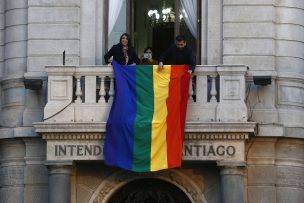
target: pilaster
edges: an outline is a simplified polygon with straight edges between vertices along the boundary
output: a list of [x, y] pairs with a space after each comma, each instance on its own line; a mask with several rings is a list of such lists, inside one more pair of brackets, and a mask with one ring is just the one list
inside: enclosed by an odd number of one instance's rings
[[221, 182], [221, 202], [224, 203], [243, 203], [244, 201], [244, 181], [243, 177], [245, 165], [246, 165], [245, 162], [231, 162], [219, 161], [217, 163], [220, 168]]
[[24, 140], [26, 147], [25, 163], [24, 176], [24, 203], [31, 203], [33, 202], [38, 203], [42, 203], [47, 202], [48, 182], [48, 172], [46, 167], [44, 164], [46, 154], [46, 150], [45, 141], [39, 138], [26, 138]]
[[49, 181], [48, 198], [48, 202], [51, 203], [70, 203], [71, 199], [71, 187], [70, 178], [72, 171], [72, 162], [70, 161], [57, 161], [53, 162], [49, 161], [45, 163], [47, 165], [49, 173]]
[[22, 203], [24, 198], [24, 164], [25, 148], [24, 144], [22, 140], [15, 139], [13, 140], [8, 139], [6, 140], [1, 140], [0, 143], [0, 203], [6, 203], [11, 202], [18, 203]]

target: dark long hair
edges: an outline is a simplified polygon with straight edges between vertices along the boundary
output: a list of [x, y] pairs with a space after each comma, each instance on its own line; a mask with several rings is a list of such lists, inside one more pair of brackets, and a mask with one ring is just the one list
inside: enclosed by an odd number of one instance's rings
[[144, 49], [144, 52], [145, 54], [147, 50], [151, 50], [152, 54], [153, 52], [153, 51], [152, 47], [149, 46]]
[[120, 37], [119, 43], [121, 46], [121, 41], [123, 36], [126, 36], [128, 40], [128, 47], [130, 47], [132, 43], [131, 44], [131, 39], [129, 34], [127, 33], [123, 33]]

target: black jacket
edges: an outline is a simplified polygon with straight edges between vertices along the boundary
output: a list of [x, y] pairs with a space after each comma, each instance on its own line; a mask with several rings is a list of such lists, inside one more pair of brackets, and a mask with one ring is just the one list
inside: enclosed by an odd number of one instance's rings
[[[112, 46], [112, 48], [104, 55], [104, 59], [106, 64], [109, 63], [108, 61], [111, 56], [113, 56], [113, 59], [119, 63], [124, 65], [125, 63], [125, 58], [122, 50], [122, 46], [119, 42], [118, 44]], [[129, 46], [128, 49], [127, 53], [129, 57], [128, 65], [135, 63], [139, 63], [139, 59], [137, 56], [133, 47]]]
[[186, 45], [182, 50], [178, 49], [175, 44], [173, 44], [162, 54], [159, 61], [162, 62], [167, 65], [188, 65], [190, 66], [190, 70], [194, 71], [196, 63], [196, 58], [190, 46]]

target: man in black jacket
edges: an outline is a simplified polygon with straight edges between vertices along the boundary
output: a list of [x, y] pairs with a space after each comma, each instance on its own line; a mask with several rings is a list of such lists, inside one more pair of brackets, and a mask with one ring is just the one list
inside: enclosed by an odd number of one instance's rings
[[195, 68], [196, 62], [196, 58], [190, 46], [187, 45], [185, 36], [183, 35], [177, 35], [175, 44], [171, 45], [161, 56], [159, 62], [158, 70], [160, 71], [163, 69], [163, 65], [166, 64], [171, 65], [190, 65], [190, 70], [193, 74]]

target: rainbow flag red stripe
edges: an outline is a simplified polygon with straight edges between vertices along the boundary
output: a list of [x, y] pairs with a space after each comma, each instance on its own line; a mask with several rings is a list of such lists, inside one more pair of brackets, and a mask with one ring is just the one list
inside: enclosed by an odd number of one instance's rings
[[190, 76], [188, 71], [189, 67], [182, 65], [165, 65], [163, 71], [157, 71], [157, 65], [133, 65], [127, 66], [113, 62], [113, 67], [116, 81], [115, 96], [107, 123], [106, 130], [106, 136], [104, 148], [105, 164], [115, 166], [132, 171], [141, 172], [154, 171], [181, 166], [186, 111], [187, 105]]

